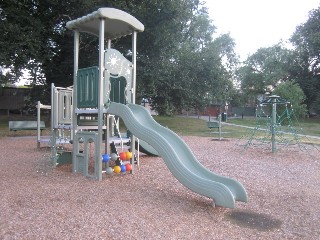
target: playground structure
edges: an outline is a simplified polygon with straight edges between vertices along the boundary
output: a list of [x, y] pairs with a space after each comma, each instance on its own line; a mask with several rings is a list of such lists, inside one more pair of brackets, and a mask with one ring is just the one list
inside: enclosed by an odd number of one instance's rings
[[[73, 141], [72, 134], [72, 116], [73, 107], [72, 103], [73, 93], [73, 87], [69, 87], [65, 88], [61, 87], [56, 87], [53, 83], [51, 86], [51, 105], [45, 105], [38, 101], [36, 106], [37, 108], [37, 123], [35, 123], [38, 131], [37, 138], [37, 148], [40, 148], [41, 144], [49, 145], [51, 149], [51, 159], [52, 164], [48, 164], [49, 168], [58, 164], [71, 163], [71, 156], [70, 145]], [[126, 145], [129, 141], [128, 137], [120, 133], [119, 127], [119, 123], [114, 115], [110, 115], [110, 122], [111, 144], [113, 148], [112, 152], [117, 154], [117, 146], [122, 150], [126, 149]], [[97, 121], [94, 117], [83, 117], [78, 119], [77, 129], [81, 131], [95, 130], [98, 128]], [[43, 128], [44, 123], [41, 119], [41, 109], [51, 110], [51, 137], [41, 136], [41, 132]], [[136, 150], [145, 154], [154, 156], [158, 156], [158, 153], [147, 143], [136, 138]], [[139, 154], [137, 154], [135, 161], [139, 167]], [[66, 144], [70, 147], [65, 148]]]
[[[72, 151], [70, 149], [71, 143], [73, 143], [72, 131], [73, 127], [72, 115], [73, 109], [72, 98], [73, 100], [73, 87], [64, 88], [62, 87], [55, 87], [53, 83], [51, 86], [51, 105], [45, 105], [38, 101], [37, 106], [37, 121], [38, 123], [37, 146], [39, 149], [42, 142], [50, 146], [51, 150], [51, 157], [52, 166], [57, 166], [55, 165], [71, 162]], [[128, 138], [121, 136], [119, 128], [119, 122], [115, 122], [115, 116], [110, 115], [111, 123], [111, 135], [114, 137], [110, 138], [114, 147], [115, 148], [118, 144], [122, 151], [126, 147], [125, 144], [129, 142]], [[84, 117], [78, 117], [77, 124], [78, 131], [85, 131], [84, 136], [88, 136], [87, 131], [93, 131], [98, 129], [97, 120], [93, 117], [88, 115]], [[51, 110], [51, 137], [41, 136], [40, 132], [41, 120], [41, 109]], [[146, 143], [142, 142], [142, 147], [141, 152], [152, 155], [157, 155], [154, 149]], [[91, 151], [89, 152], [84, 148], [77, 151], [85, 151], [89, 162]], [[136, 142], [136, 147], [139, 152], [140, 149], [140, 144], [138, 138]], [[87, 145], [88, 141], [84, 143], [86, 147], [91, 147], [92, 140], [89, 140], [90, 146]], [[136, 162], [139, 167], [139, 155], [137, 155]], [[114, 149], [112, 153], [117, 153], [117, 149]], [[107, 162], [105, 157], [103, 162]], [[118, 159], [113, 156], [113, 159]], [[96, 178], [96, 175], [91, 177]], [[69, 147], [65, 148], [67, 144]], [[115, 134], [116, 131], [119, 134]]]
[[[244, 145], [246, 148], [250, 146], [256, 147], [257, 146], [266, 146], [270, 145], [271, 150], [274, 154], [278, 150], [278, 146], [284, 147], [282, 146], [288, 147], [294, 145], [298, 145], [300, 149], [305, 148], [305, 147], [301, 142], [301, 137], [305, 135], [303, 135], [301, 129], [296, 129], [293, 125], [294, 112], [291, 106], [290, 102], [276, 95], [272, 95], [260, 102], [261, 103], [257, 106], [256, 113], [256, 125], [250, 132], [248, 139]], [[281, 109], [278, 108], [281, 106]]]
[[37, 147], [39, 148], [42, 142], [48, 144], [51, 148], [52, 165], [55, 166], [59, 160], [61, 156], [65, 157], [69, 154], [71, 157], [71, 151], [66, 152], [63, 145], [69, 144], [72, 139], [72, 103], [73, 91], [72, 87], [65, 88], [59, 87], [55, 87], [53, 83], [51, 86], [51, 105], [45, 105], [38, 101], [37, 104], [37, 117], [38, 127], [41, 120], [41, 109], [51, 110], [51, 137], [49, 138], [41, 136], [38, 129], [37, 142]]
[[[216, 174], [207, 169], [198, 161], [184, 141], [172, 131], [158, 124], [144, 107], [135, 104], [136, 82], [136, 53], [137, 33], [144, 31], [144, 25], [128, 13], [112, 8], [100, 8], [95, 12], [67, 23], [67, 28], [74, 31], [74, 83], [72, 89], [56, 89], [52, 86], [52, 92], [58, 91], [57, 97], [53, 93], [52, 104], [58, 107], [58, 113], [52, 110], [52, 130], [51, 143], [53, 148], [57, 149], [56, 143], [63, 139], [72, 143], [72, 171], [97, 180], [102, 180], [103, 174], [108, 174], [128, 171], [134, 173], [135, 157], [137, 153], [135, 147], [136, 138], [140, 140], [155, 150], [155, 154], [161, 156], [171, 173], [185, 186], [195, 192], [214, 200], [214, 205], [222, 206], [231, 208], [235, 208], [235, 201], [247, 202], [247, 194], [242, 184], [233, 179]], [[79, 38], [82, 31], [99, 37], [99, 65], [87, 67], [82, 69], [78, 69], [79, 55]], [[111, 41], [132, 34], [132, 49], [128, 52], [131, 57], [131, 62], [118, 51], [111, 48]], [[119, 140], [121, 148], [127, 145], [128, 149], [125, 154], [121, 153], [117, 155], [112, 150], [115, 134]], [[114, 124], [120, 117], [130, 133], [124, 139]], [[128, 159], [129, 168], [119, 163], [112, 170], [109, 165], [110, 160], [116, 160]], [[55, 157], [58, 153], [58, 149], [52, 152]], [[89, 123], [94, 120], [95, 126]], [[63, 133], [70, 130], [67, 136]]]

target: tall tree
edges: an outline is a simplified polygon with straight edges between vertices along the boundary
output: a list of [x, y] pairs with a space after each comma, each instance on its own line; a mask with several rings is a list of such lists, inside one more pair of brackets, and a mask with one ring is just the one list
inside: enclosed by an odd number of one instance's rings
[[[63, 86], [72, 84], [73, 47], [72, 32], [66, 29], [65, 25], [67, 21], [79, 17], [96, 9], [96, 5], [102, 5], [103, 1], [89, 1], [81, 0], [77, 1], [71, 0], [26, 0], [22, 1], [10, 0], [0, 0], [0, 15], [1, 21], [0, 26], [0, 30], [3, 34], [0, 43], [0, 66], [10, 69], [15, 77], [15, 82], [22, 75], [22, 71], [26, 70], [30, 73], [33, 84], [37, 84], [39, 80], [45, 78], [48, 84], [53, 82]], [[85, 43], [82, 47], [82, 51], [87, 51], [91, 53], [93, 46], [89, 51], [86, 43], [93, 40], [85, 37], [80, 40]], [[89, 60], [85, 58], [81, 63]]]
[[[145, 26], [145, 32], [138, 34], [137, 94], [138, 98], [151, 97], [154, 105], [161, 113], [169, 113], [184, 107], [192, 107], [202, 108], [205, 104], [203, 96], [208, 89], [214, 94], [220, 85], [225, 86], [220, 81], [225, 81], [228, 77], [222, 75], [228, 71], [223, 64], [225, 57], [233, 45], [228, 37], [222, 36], [215, 41], [211, 40], [215, 28], [211, 23], [205, 8], [199, 0], [151, 0], [147, 1], [141, 0], [96, 0], [92, 1], [80, 0], [26, 0], [22, 1], [10, 0], [0, 0], [0, 29], [4, 36], [0, 40], [0, 66], [11, 69], [14, 82], [21, 76], [23, 70], [27, 69], [31, 75], [31, 80], [34, 85], [40, 82], [48, 84], [54, 83], [58, 86], [68, 86], [72, 84], [73, 55], [73, 33], [65, 28], [66, 22], [89, 13], [101, 7], [114, 7], [125, 11], [139, 19]], [[81, 55], [79, 67], [86, 67], [98, 64], [97, 38], [83, 34], [80, 39], [80, 51]], [[118, 49], [126, 55], [130, 55], [130, 36], [113, 42], [113, 47]]]
[[306, 102], [309, 109], [314, 109], [320, 112], [320, 7], [311, 11], [310, 11], [308, 20], [304, 23], [298, 26], [291, 39], [291, 41], [295, 48], [295, 57], [293, 60], [295, 64], [293, 71], [297, 81], [304, 92], [306, 96]]
[[0, 17], [1, 21], [0, 26], [0, 30], [2, 34], [0, 41], [0, 65], [5, 68], [9, 69], [13, 79], [10, 81], [17, 81], [22, 75], [22, 70], [26, 68], [30, 59], [35, 59], [37, 54], [40, 50], [41, 46], [39, 39], [42, 38], [44, 28], [43, 27], [42, 22], [33, 15], [37, 10], [37, 9], [33, 1], [26, 1], [22, 2], [18, 1], [7, 1], [1, 0], [0, 11]]
[[187, 79], [180, 76], [179, 69], [179, 57], [182, 46], [187, 40], [188, 34], [188, 28], [199, 14], [202, 14], [201, 5], [198, 0], [174, 1], [160, 1], [155, 0], [151, 1], [147, 1], [144, 7], [138, 8], [136, 16], [145, 24], [145, 31], [139, 35], [139, 48], [138, 82], [137, 95], [141, 97], [145, 96], [151, 98], [154, 107], [161, 113], [165, 114], [174, 112], [174, 109], [179, 105], [180, 107], [186, 103], [187, 90], [185, 82]]
[[242, 89], [244, 93], [248, 96], [255, 96], [258, 94], [264, 94], [275, 88], [279, 84], [288, 80], [291, 78], [289, 71], [291, 51], [285, 48], [280, 43], [271, 47], [258, 49], [257, 52], [248, 57], [243, 66], [238, 69], [238, 76], [240, 80]]
[[[163, 8], [151, 13], [150, 20], [157, 22], [151, 29], [147, 29], [138, 40], [145, 46], [139, 52], [140, 66], [144, 71], [139, 71], [140, 82], [138, 82], [138, 93], [141, 97], [145, 95], [153, 99], [153, 105], [161, 114], [177, 112], [182, 108], [192, 108], [201, 110], [208, 104], [206, 97], [208, 92], [215, 97], [216, 92], [221, 88], [225, 89], [225, 83], [221, 83], [229, 77], [226, 75], [228, 66], [223, 65], [224, 62], [231, 62], [234, 51], [234, 43], [229, 35], [224, 35], [214, 40], [212, 39], [215, 29], [210, 20], [205, 8], [200, 5], [191, 4], [192, 1], [181, 1], [178, 8], [178, 1], [172, 2], [176, 8], [167, 3]], [[161, 11], [171, 14], [171, 19], [167, 18], [159, 22], [154, 16]], [[149, 34], [155, 37], [151, 43]], [[162, 31], [153, 31], [155, 30], [162, 29]], [[162, 34], [168, 32], [169, 30], [170, 34]], [[143, 53], [150, 53], [144, 56]], [[146, 32], [151, 30], [151, 34]], [[178, 11], [179, 8], [184, 11]], [[152, 48], [147, 52], [148, 48]], [[143, 39], [145, 35], [147, 38]]]

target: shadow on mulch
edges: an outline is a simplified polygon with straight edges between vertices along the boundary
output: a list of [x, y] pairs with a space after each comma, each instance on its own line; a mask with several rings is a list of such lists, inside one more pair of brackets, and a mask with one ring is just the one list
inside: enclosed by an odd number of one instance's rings
[[231, 140], [225, 138], [217, 139], [219, 138], [214, 138], [210, 140], [213, 141], [229, 141]]
[[226, 219], [227, 219], [231, 222], [241, 227], [245, 227], [259, 230], [260, 231], [267, 231], [275, 229], [279, 229], [281, 227], [282, 221], [279, 220], [271, 217], [265, 214], [257, 213], [249, 211], [248, 211], [235, 210], [230, 212], [226, 213]]

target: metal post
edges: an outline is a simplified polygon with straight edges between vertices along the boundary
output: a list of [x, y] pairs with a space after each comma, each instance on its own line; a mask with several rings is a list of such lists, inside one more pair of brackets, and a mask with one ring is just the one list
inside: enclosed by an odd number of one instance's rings
[[[136, 55], [137, 51], [136, 47], [137, 43], [137, 33], [138, 32], [134, 31], [132, 33], [132, 60], [133, 68], [132, 79], [132, 83], [131, 85], [132, 89], [131, 90], [132, 92], [131, 97], [132, 95], [131, 103], [134, 104], [135, 104], [136, 91]], [[132, 173], [134, 173], [134, 158], [135, 154], [139, 154], [139, 152], [136, 152], [135, 149], [135, 145], [136, 139], [134, 135], [132, 133], [131, 135], [131, 145], [132, 157], [130, 162], [132, 166], [131, 174]]]
[[104, 95], [105, 91], [103, 82], [104, 64], [104, 44], [105, 38], [104, 34], [105, 24], [105, 19], [100, 19], [99, 40], [99, 73], [98, 94], [98, 100], [99, 98], [98, 107], [98, 137], [96, 147], [99, 148], [98, 154], [95, 161], [98, 162], [98, 180], [102, 180], [102, 163], [101, 159], [99, 160], [101, 153], [102, 136], [103, 132], [103, 122], [104, 112], [103, 114], [104, 106]]
[[132, 36], [132, 62], [133, 66], [132, 81], [132, 85], [131, 83], [132, 89], [131, 88], [132, 94], [131, 104], [135, 104], [136, 88], [136, 55], [137, 49], [136, 51], [137, 36], [137, 32], [135, 31], [133, 31]]
[[[72, 130], [71, 139], [76, 140], [75, 135], [77, 131], [77, 116], [76, 112], [77, 106], [77, 73], [78, 69], [79, 53], [79, 37], [80, 35], [78, 30], [74, 30], [74, 62], [73, 83], [73, 97], [72, 101], [73, 105], [72, 116]], [[76, 158], [76, 145], [80, 143], [74, 141], [73, 144], [72, 165], [72, 172], [76, 172], [78, 168]], [[54, 111], [54, 109], [52, 109], [52, 114]]]
[[272, 137], [271, 135], [272, 152], [274, 153], [276, 150], [276, 122], [277, 124], [276, 115], [277, 114], [276, 107], [277, 103], [276, 102], [277, 98], [275, 95], [272, 99], [272, 116], [271, 131]]
[[51, 134], [50, 144], [51, 152], [51, 156], [54, 160], [55, 159], [57, 154], [56, 147], [56, 142], [55, 119], [55, 106], [56, 108], [55, 98], [56, 98], [54, 82], [53, 84], [52, 82], [51, 87], [51, 130], [50, 128]]
[[41, 105], [40, 101], [37, 101], [37, 149], [41, 148], [40, 147], [41, 132], [40, 128], [41, 112], [40, 107], [41, 109]]
[[[105, 117], [104, 126], [105, 124], [106, 128], [104, 131], [104, 153], [110, 153], [109, 151], [110, 141], [110, 137], [112, 134], [112, 129], [110, 129], [110, 125], [109, 121], [110, 115], [108, 112]], [[105, 86], [105, 90], [104, 94], [109, 94], [109, 83], [108, 85], [107, 81], [110, 81], [110, 79], [106, 79], [103, 81], [107, 84]], [[111, 39], [108, 39], [107, 42], [107, 49], [111, 49]], [[106, 167], [109, 167], [109, 162], [107, 162]], [[107, 78], [106, 76], [110, 76], [105, 74], [105, 78]], [[104, 64], [106, 64], [105, 62]]]
[[218, 115], [218, 119], [219, 129], [218, 127], [219, 133], [219, 140], [221, 140], [221, 114]]

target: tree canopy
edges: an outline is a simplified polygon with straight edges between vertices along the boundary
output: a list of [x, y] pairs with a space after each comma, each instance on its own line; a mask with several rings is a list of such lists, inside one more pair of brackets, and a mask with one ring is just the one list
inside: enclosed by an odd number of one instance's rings
[[[0, 51], [3, 53], [0, 58], [0, 65], [4, 69], [11, 69], [10, 74], [1, 77], [1, 81], [13, 82], [18, 80], [21, 76], [23, 71], [28, 71], [30, 75], [32, 84], [44, 83], [48, 85], [54, 83], [58, 86], [67, 86], [72, 84], [73, 55], [73, 46], [72, 32], [65, 28], [66, 22], [91, 12], [101, 7], [114, 7], [125, 11], [133, 15], [145, 25], [145, 32], [138, 34], [137, 98], [146, 97], [152, 99], [153, 106], [162, 114], [169, 114], [182, 108], [196, 107], [201, 110], [205, 106], [204, 95], [218, 96], [226, 85], [232, 85], [228, 77], [229, 69], [223, 64], [223, 60], [231, 63], [235, 55], [233, 51], [234, 43], [229, 35], [220, 36], [216, 39], [212, 39], [215, 29], [202, 2], [197, 0], [171, 1], [167, 0], [133, 1], [109, 1], [97, 0], [93, 1], [31, 0], [20, 1], [12, 0], [1, 1], [0, 16], [2, 20], [0, 29], [4, 34], [0, 41]], [[80, 38], [81, 56], [79, 66], [82, 67], [97, 64], [97, 39], [85, 35]], [[121, 49], [123, 53], [127, 53], [130, 45], [127, 37], [114, 42], [112, 47]]]
[[[287, 49], [282, 42], [271, 47], [262, 47], [241, 64], [234, 50], [236, 44], [229, 34], [217, 35], [216, 29], [209, 17], [203, 2], [199, 0], [131, 0], [96, 0], [92, 1], [80, 0], [0, 0], [0, 30], [2, 34], [0, 41], [0, 83], [4, 85], [17, 82], [25, 71], [29, 72], [31, 85], [42, 84], [49, 87], [52, 82], [57, 86], [69, 86], [73, 84], [73, 32], [65, 28], [66, 22], [94, 11], [101, 7], [113, 7], [125, 11], [139, 19], [145, 26], [145, 32], [138, 34], [137, 77], [137, 101], [143, 98], [150, 99], [154, 108], [161, 114], [171, 114], [184, 109], [195, 109], [200, 111], [209, 104], [219, 104], [227, 102], [244, 103], [249, 98], [256, 98], [257, 94], [262, 94], [273, 91], [281, 84], [290, 81], [295, 82], [303, 91], [306, 97], [305, 102], [308, 108], [320, 111], [320, 53], [320, 8], [312, 10], [307, 21], [296, 28], [290, 40], [295, 48]], [[97, 38], [82, 33], [80, 40], [80, 68], [96, 65], [98, 61]], [[131, 43], [130, 37], [125, 37], [113, 42], [112, 47], [118, 49], [125, 55], [130, 54]]]
[[308, 20], [297, 27], [290, 40], [294, 47], [290, 49], [280, 42], [271, 47], [263, 48], [258, 49], [254, 54], [250, 55], [244, 63], [238, 68], [237, 72], [238, 78], [241, 84], [241, 89], [246, 97], [255, 97], [260, 94], [270, 93], [282, 84], [291, 81], [295, 82], [305, 95], [304, 102], [309, 110], [313, 110], [320, 111], [320, 63], [320, 8], [310, 11]]
[[271, 93], [276, 95], [281, 96], [281, 98], [286, 100], [290, 103], [296, 117], [303, 117], [307, 114], [306, 105], [304, 104], [306, 97], [303, 91], [298, 84], [292, 81], [287, 81], [278, 85], [277, 88]]
[[294, 68], [292, 70], [297, 82], [303, 90], [306, 96], [306, 103], [309, 109], [312, 109], [320, 112], [320, 7], [311, 11], [310, 11], [308, 20], [304, 23], [298, 26], [295, 32], [292, 36], [291, 41], [295, 48], [295, 54], [293, 60], [294, 64]]
[[264, 94], [269, 92], [282, 82], [288, 81], [292, 77], [289, 72], [291, 51], [285, 48], [281, 44], [277, 44], [271, 47], [258, 49], [257, 52], [248, 57], [243, 66], [239, 68], [237, 72], [239, 79], [241, 83], [241, 87], [247, 95], [251, 95]]

